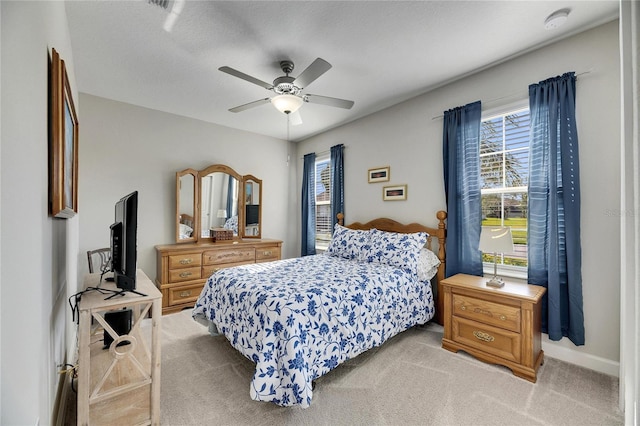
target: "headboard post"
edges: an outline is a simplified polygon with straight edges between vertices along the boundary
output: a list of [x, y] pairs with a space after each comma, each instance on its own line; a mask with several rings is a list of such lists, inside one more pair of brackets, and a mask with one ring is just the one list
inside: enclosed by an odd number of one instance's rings
[[344, 214], [340, 212], [338, 214], [337, 212], [337, 217], [338, 223], [339, 225], [344, 226]]

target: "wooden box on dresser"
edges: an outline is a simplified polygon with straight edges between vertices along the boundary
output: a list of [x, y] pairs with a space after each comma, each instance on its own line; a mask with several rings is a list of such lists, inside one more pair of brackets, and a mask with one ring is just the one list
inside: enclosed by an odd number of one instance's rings
[[541, 299], [547, 289], [543, 287], [506, 281], [502, 288], [486, 287], [487, 278], [462, 274], [457, 274], [442, 281], [444, 312], [444, 336], [442, 342], [442, 347], [454, 352], [462, 350], [485, 362], [506, 366], [512, 370], [515, 375], [533, 382], [537, 381], [537, 371], [544, 358], [544, 354], [541, 348]]
[[156, 283], [162, 294], [162, 313], [166, 314], [193, 307], [207, 279], [218, 269], [247, 264], [265, 262], [281, 259], [281, 252], [282, 240], [256, 239], [254, 240], [241, 240], [160, 245], [156, 246], [157, 258], [157, 270]]

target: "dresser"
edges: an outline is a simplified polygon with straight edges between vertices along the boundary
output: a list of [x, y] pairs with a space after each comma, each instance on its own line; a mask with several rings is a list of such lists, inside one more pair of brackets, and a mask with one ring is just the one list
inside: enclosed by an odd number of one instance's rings
[[489, 278], [458, 274], [441, 281], [444, 310], [444, 334], [441, 347], [454, 352], [462, 350], [485, 362], [507, 366], [515, 375], [536, 383], [538, 367], [543, 363], [544, 354], [541, 348], [541, 300], [546, 290], [544, 287], [506, 281], [502, 288], [487, 287], [485, 283]]
[[165, 314], [179, 311], [185, 308], [192, 308], [198, 297], [206, 281], [215, 271], [224, 268], [253, 263], [266, 262], [281, 259], [281, 252], [282, 240], [256, 239], [254, 240], [242, 240], [160, 245], [156, 246], [157, 258], [157, 267], [156, 284], [162, 294], [162, 313]]

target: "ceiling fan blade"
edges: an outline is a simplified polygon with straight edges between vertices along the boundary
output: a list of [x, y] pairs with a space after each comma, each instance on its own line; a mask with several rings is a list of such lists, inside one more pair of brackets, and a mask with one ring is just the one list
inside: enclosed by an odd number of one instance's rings
[[219, 67], [219, 70], [226, 73], [257, 85], [269, 90], [273, 89], [273, 85], [258, 79], [236, 70], [227, 66]]
[[301, 89], [307, 86], [327, 71], [332, 67], [328, 62], [320, 58], [318, 58], [310, 65], [294, 80], [293, 84]]
[[307, 102], [342, 108], [346, 109], [350, 109], [354, 105], [354, 101], [347, 100], [317, 95], [308, 94], [304, 96], [304, 100]]
[[245, 104], [229, 109], [230, 112], [234, 112], [235, 113], [247, 110], [248, 109], [270, 102], [272, 100], [269, 98], [266, 98], [262, 99]]
[[299, 109], [298, 111], [297, 109], [296, 111], [289, 114], [289, 121], [291, 125], [295, 126], [303, 124]]

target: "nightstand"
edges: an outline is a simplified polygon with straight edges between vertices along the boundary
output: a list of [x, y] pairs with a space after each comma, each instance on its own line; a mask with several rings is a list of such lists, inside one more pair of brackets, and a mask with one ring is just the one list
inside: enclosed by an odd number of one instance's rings
[[541, 320], [541, 299], [547, 289], [543, 287], [506, 281], [502, 288], [489, 287], [485, 284], [488, 278], [462, 274], [458, 274], [441, 281], [444, 310], [443, 318], [444, 332], [442, 347], [453, 352], [462, 350], [485, 362], [506, 366], [517, 376], [533, 382], [537, 381], [537, 370], [543, 362], [544, 354], [541, 348], [540, 324]]

